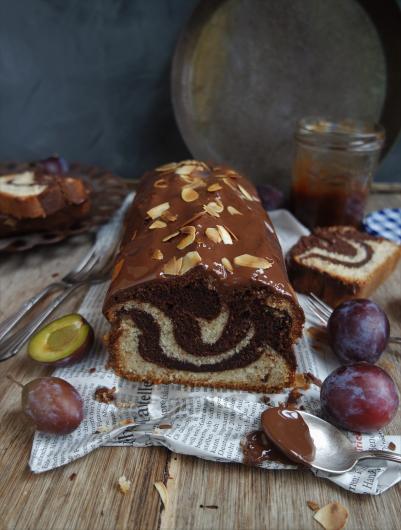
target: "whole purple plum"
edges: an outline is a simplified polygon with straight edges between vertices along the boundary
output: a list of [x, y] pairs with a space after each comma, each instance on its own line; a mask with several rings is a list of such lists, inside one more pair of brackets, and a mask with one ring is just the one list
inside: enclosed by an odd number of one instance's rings
[[37, 430], [48, 433], [65, 435], [74, 431], [79, 425], [83, 418], [83, 401], [78, 391], [69, 382], [57, 377], [41, 377], [28, 383], [23, 387], [22, 394], [22, 409], [25, 414], [35, 425]]
[[399, 404], [399, 398], [396, 386], [389, 374], [379, 367], [363, 362], [337, 368], [323, 381], [320, 396], [322, 410], [331, 422], [345, 429], [360, 432], [374, 432], [390, 423], [397, 411]]
[[57, 155], [53, 155], [49, 157], [38, 162], [38, 166], [44, 171], [49, 174], [53, 174], [58, 175], [67, 173], [69, 170], [69, 166], [68, 162], [64, 158]]
[[344, 363], [350, 363], [360, 361], [365, 361], [371, 363], [375, 363], [379, 358], [388, 344], [390, 329], [388, 318], [382, 309], [372, 301], [367, 299], [357, 299], [344, 302], [337, 307], [331, 315], [327, 325], [329, 341], [332, 348], [337, 357]]
[[282, 191], [268, 184], [260, 184], [256, 186], [258, 194], [261, 200], [263, 207], [267, 210], [273, 210], [278, 208], [283, 207], [285, 199], [284, 195]]

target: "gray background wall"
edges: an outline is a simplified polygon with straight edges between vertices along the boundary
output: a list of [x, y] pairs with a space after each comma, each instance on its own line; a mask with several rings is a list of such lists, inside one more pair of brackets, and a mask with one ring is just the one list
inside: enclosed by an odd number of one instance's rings
[[[187, 150], [176, 127], [170, 102], [169, 71], [172, 53], [179, 33], [198, 0], [0, 0], [0, 160], [34, 160], [57, 151], [68, 159], [99, 164], [111, 168], [126, 177], [135, 176], [157, 163], [188, 156]], [[378, 180], [401, 180], [401, 140], [379, 168]]]

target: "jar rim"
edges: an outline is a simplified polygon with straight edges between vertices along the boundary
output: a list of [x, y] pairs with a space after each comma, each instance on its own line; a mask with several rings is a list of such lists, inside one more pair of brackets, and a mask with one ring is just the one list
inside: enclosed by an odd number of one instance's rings
[[334, 120], [326, 117], [314, 116], [301, 118], [298, 123], [295, 137], [299, 142], [318, 147], [322, 146], [333, 149], [366, 151], [373, 150], [380, 150], [384, 142], [385, 136], [385, 131], [382, 125], [376, 123], [363, 120], [351, 119]]

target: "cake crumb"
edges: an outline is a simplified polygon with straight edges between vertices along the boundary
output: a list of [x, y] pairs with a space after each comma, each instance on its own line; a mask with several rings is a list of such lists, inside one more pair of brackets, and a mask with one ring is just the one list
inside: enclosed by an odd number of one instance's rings
[[158, 426], [159, 429], [170, 429], [174, 426], [170, 423], [160, 423]]
[[95, 391], [95, 396], [94, 396], [96, 400], [102, 403], [108, 404], [115, 400], [114, 394], [116, 393], [116, 387], [109, 388], [104, 386], [102, 387], [98, 387]]
[[308, 507], [313, 511], [318, 511], [320, 508], [319, 504], [314, 501], [308, 500], [307, 503]]
[[160, 497], [162, 502], [165, 509], [167, 508], [168, 500], [168, 492], [166, 487], [164, 483], [162, 482], [155, 482], [154, 485]]
[[306, 373], [296, 373], [295, 376], [295, 381], [294, 388], [302, 389], [306, 390], [310, 388], [310, 382], [308, 377]]
[[172, 424], [166, 423], [162, 423], [154, 427], [153, 431], [155, 435], [163, 435], [163, 431], [166, 430], [170, 429], [174, 426]]
[[100, 425], [95, 432], [95, 434], [102, 433], [107, 433], [111, 431], [112, 429], [113, 428], [105, 425]]
[[61, 273], [55, 272], [51, 274], [51, 277], [54, 278], [58, 277], [60, 274]]
[[347, 509], [344, 506], [337, 502], [331, 502], [318, 510], [313, 516], [316, 521], [326, 530], [342, 530], [346, 525], [348, 519], [349, 513]]
[[128, 493], [128, 492], [130, 489], [131, 485], [131, 481], [127, 480], [125, 476], [124, 475], [118, 478], [118, 488], [121, 493], [124, 494]]
[[322, 385], [322, 381], [312, 373], [310, 372], [306, 372], [305, 375], [310, 381], [312, 383], [319, 387], [323, 386]]
[[299, 400], [303, 395], [298, 388], [293, 388], [290, 392], [287, 399], [286, 406], [293, 405], [297, 405]]
[[121, 408], [133, 408], [137, 407], [137, 404], [134, 402], [130, 402], [116, 401], [115, 404], [116, 407]]
[[76, 476], [77, 478], [77, 473], [73, 472], [69, 477], [70, 482], [71, 481], [75, 480]]
[[390, 442], [388, 445], [388, 449], [392, 451], [395, 451], [396, 449], [396, 444], [394, 442]]
[[96, 368], [93, 367], [89, 369], [88, 372], [91, 373], [91, 374], [96, 372]]
[[131, 419], [122, 419], [124, 420], [120, 420], [119, 424], [122, 426], [129, 425], [135, 425], [135, 420]]
[[314, 341], [319, 342], [324, 344], [328, 344], [328, 337], [326, 329], [322, 327], [315, 326], [311, 326], [307, 328], [307, 332]]
[[261, 396], [260, 401], [264, 404], [269, 405], [271, 402], [271, 398], [269, 396], [265, 395], [263, 396]]

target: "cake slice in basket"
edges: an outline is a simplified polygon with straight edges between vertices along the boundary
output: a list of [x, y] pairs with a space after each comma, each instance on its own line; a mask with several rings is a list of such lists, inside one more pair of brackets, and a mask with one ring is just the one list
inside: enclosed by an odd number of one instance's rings
[[68, 175], [61, 175], [47, 174], [36, 168], [32, 168], [19, 172], [0, 175], [0, 237], [4, 237], [36, 231], [53, 231], [72, 224], [76, 221], [88, 216], [90, 212], [90, 191], [82, 180]]

